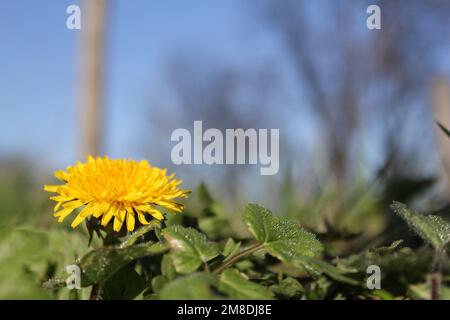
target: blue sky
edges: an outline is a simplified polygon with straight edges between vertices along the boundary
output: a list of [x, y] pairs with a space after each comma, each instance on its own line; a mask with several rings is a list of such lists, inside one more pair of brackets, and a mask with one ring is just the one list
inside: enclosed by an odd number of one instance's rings
[[[172, 1], [118, 0], [110, 2], [107, 28], [105, 102], [106, 113], [105, 152], [112, 156], [141, 157], [139, 148], [133, 143], [139, 133], [140, 119], [148, 97], [161, 89], [168, 58], [179, 52], [186, 52], [201, 59], [211, 56], [223, 63], [251, 63], [258, 59], [258, 51], [261, 56], [269, 55], [272, 47], [255, 27], [259, 24], [250, 18], [254, 15], [242, 1]], [[77, 122], [79, 43], [79, 31], [66, 29], [67, 7], [80, 1], [45, 0], [35, 1], [16, 0], [0, 2], [0, 38], [2, 42], [0, 53], [0, 129], [0, 156], [18, 154], [30, 157], [38, 163], [53, 166], [69, 164], [77, 158], [78, 136]]]
[[[264, 22], [263, 12], [250, 1], [234, 0], [218, 1], [196, 0], [187, 1], [163, 0], [108, 0], [109, 7], [107, 26], [105, 80], [105, 106], [104, 153], [112, 157], [143, 158], [148, 157], [148, 150], [143, 150], [143, 139], [147, 147], [155, 137], [142, 135], [149, 123], [145, 117], [152, 102], [158, 99], [167, 98], [167, 65], [173, 57], [179, 55], [192, 57], [204, 64], [243, 66], [247, 67], [276, 64], [277, 69], [293, 68], [284, 63], [287, 58], [280, 49], [281, 41]], [[51, 170], [71, 164], [79, 158], [78, 98], [79, 90], [78, 75], [80, 31], [66, 29], [67, 6], [81, 3], [75, 0], [15, 0], [0, 2], [0, 146], [0, 157], [19, 155], [32, 159], [36, 164]], [[311, 138], [311, 124], [306, 113], [291, 112], [281, 130], [290, 131], [293, 144], [302, 146], [301, 155], [306, 155], [321, 143]], [[339, 29], [341, 21], [337, 20], [337, 26], [325, 22], [334, 21], [327, 14], [322, 2], [318, 2], [310, 17], [333, 37], [333, 31]], [[306, 104], [305, 100], [289, 94], [301, 95], [296, 79], [286, 81], [293, 87], [287, 89], [289, 93], [274, 104], [273, 113], [291, 104]], [[442, 71], [448, 73], [450, 66], [448, 51], [444, 50], [436, 58]], [[365, 33], [365, 11], [363, 10], [356, 27]], [[371, 140], [368, 153], [376, 161], [377, 148]], [[171, 144], [169, 136], [161, 138]], [[312, 145], [309, 151], [304, 143]]]

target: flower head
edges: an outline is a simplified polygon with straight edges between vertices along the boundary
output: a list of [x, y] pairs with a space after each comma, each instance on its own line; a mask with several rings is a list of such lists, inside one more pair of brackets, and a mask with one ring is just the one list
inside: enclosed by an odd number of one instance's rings
[[54, 215], [60, 223], [77, 208], [82, 208], [70, 226], [74, 228], [87, 218], [92, 216], [100, 220], [101, 225], [105, 226], [114, 218], [113, 228], [116, 232], [120, 231], [124, 222], [128, 231], [133, 231], [136, 224], [136, 218], [142, 224], [148, 224], [146, 217], [149, 215], [158, 220], [163, 220], [164, 216], [155, 206], [163, 207], [174, 212], [181, 212], [184, 208], [182, 204], [175, 202], [174, 198], [185, 197], [191, 191], [183, 190], [178, 187], [183, 181], [174, 178], [174, 174], [167, 176], [166, 170], [151, 166], [147, 161], [119, 160], [114, 160], [107, 157], [101, 158], [94, 158], [89, 156], [86, 163], [77, 162], [76, 166], [70, 166], [64, 171], [56, 171], [55, 176], [66, 183], [62, 185], [45, 185], [44, 190], [59, 194], [49, 198], [57, 202]]

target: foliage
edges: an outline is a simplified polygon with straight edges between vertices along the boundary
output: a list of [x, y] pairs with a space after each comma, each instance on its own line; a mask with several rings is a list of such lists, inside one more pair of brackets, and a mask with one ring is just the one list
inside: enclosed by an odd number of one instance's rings
[[[96, 237], [89, 243], [89, 233], [55, 228], [48, 231], [34, 231], [25, 227], [0, 229], [0, 272], [7, 274], [0, 286], [0, 298], [69, 299], [265, 299], [413, 299], [448, 298], [449, 287], [447, 250], [450, 234], [450, 224], [440, 216], [420, 214], [397, 202], [392, 203], [392, 208], [427, 245], [409, 248], [400, 240], [384, 246], [369, 247], [357, 253], [353, 252], [343, 255], [333, 255], [336, 238], [346, 241], [340, 234], [313, 232], [301, 226], [293, 215], [275, 215], [268, 209], [256, 204], [247, 204], [241, 219], [229, 213], [209, 192], [203, 183], [199, 190], [201, 208], [195, 211], [174, 215], [168, 213], [166, 222], [152, 221], [125, 236], [109, 239]], [[64, 268], [73, 263], [81, 269], [81, 290], [69, 290], [66, 286], [67, 273]], [[370, 290], [367, 286], [367, 267], [377, 265], [381, 270], [381, 289]], [[433, 288], [429, 280], [439, 274], [440, 288]]]
[[436, 250], [447, 245], [450, 239], [450, 224], [442, 219], [441, 217], [433, 215], [424, 216], [420, 214], [410, 210], [402, 203], [394, 202], [392, 205], [393, 210], [406, 221], [413, 230], [425, 241], [431, 244]]

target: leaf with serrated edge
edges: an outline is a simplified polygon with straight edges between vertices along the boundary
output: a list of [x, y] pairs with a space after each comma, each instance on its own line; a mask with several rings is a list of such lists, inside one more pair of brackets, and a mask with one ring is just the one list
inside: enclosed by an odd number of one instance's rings
[[102, 282], [106, 280], [110, 277], [122, 267], [133, 260], [144, 257], [161, 254], [167, 251], [167, 245], [162, 243], [150, 244], [145, 243], [141, 244], [123, 248], [102, 248], [91, 251], [82, 258], [79, 265], [82, 271], [82, 286], [88, 286], [94, 283]]
[[443, 247], [450, 241], [450, 224], [438, 216], [430, 215], [423, 215], [414, 211], [409, 209], [406, 205], [399, 202], [393, 202], [391, 207], [400, 217], [406, 221], [413, 231], [414, 231], [424, 240], [432, 245], [436, 249]]
[[167, 241], [171, 250], [171, 255], [176, 271], [182, 273], [189, 273], [198, 269], [202, 264], [207, 262], [219, 255], [220, 251], [219, 250], [218, 244], [208, 241], [205, 235], [192, 228], [185, 228], [178, 225], [174, 225], [163, 230], [162, 235]]
[[302, 285], [294, 278], [290, 277], [287, 277], [283, 279], [277, 284], [273, 285], [270, 287], [271, 291], [275, 293], [278, 296], [289, 298], [300, 298], [301, 296], [304, 292], [305, 291]]
[[315, 235], [305, 230], [292, 221], [282, 217], [276, 217], [270, 211], [259, 205], [249, 204], [246, 208], [244, 219], [250, 230], [257, 240], [263, 242], [269, 253], [281, 259], [290, 258], [297, 256], [316, 256], [322, 252], [323, 248], [320, 242], [316, 239]]
[[250, 230], [257, 240], [263, 242], [266, 249], [269, 253], [287, 264], [304, 270], [313, 276], [317, 277], [323, 273], [336, 280], [353, 285], [358, 285], [357, 281], [343, 275], [343, 271], [326, 262], [313, 258], [323, 251], [321, 243], [316, 239], [315, 235], [303, 229], [294, 222], [282, 217], [276, 217], [270, 211], [259, 205], [249, 204], [246, 208], [244, 219]]

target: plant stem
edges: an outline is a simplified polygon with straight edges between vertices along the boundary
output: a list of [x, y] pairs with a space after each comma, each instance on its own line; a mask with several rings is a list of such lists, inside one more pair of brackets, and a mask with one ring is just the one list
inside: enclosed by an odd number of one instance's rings
[[434, 273], [430, 275], [429, 276], [429, 277], [431, 292], [430, 296], [431, 300], [439, 300], [439, 291], [441, 279], [441, 274], [439, 273]]
[[264, 247], [264, 244], [260, 243], [257, 243], [257, 244], [243, 251], [226, 261], [220, 266], [215, 270], [214, 269], [213, 274], [219, 274], [224, 270], [242, 258], [243, 258], [250, 255], [255, 252]]
[[[110, 229], [111, 230], [106, 230], [106, 234], [105, 237], [101, 237], [102, 239], [102, 247], [104, 248], [113, 245], [116, 240], [117, 240], [116, 236], [112, 230]], [[90, 300], [98, 300], [101, 289], [101, 284], [99, 283], [95, 283], [92, 285], [92, 289], [90, 295]]]
[[431, 300], [438, 300], [439, 298], [440, 285], [442, 280], [442, 261], [443, 255], [445, 252], [445, 246], [442, 246], [436, 250], [435, 256], [433, 264], [432, 273], [429, 275], [430, 287], [431, 292], [430, 295]]
[[90, 296], [90, 300], [98, 300], [98, 297], [100, 285], [98, 284], [93, 284]]

